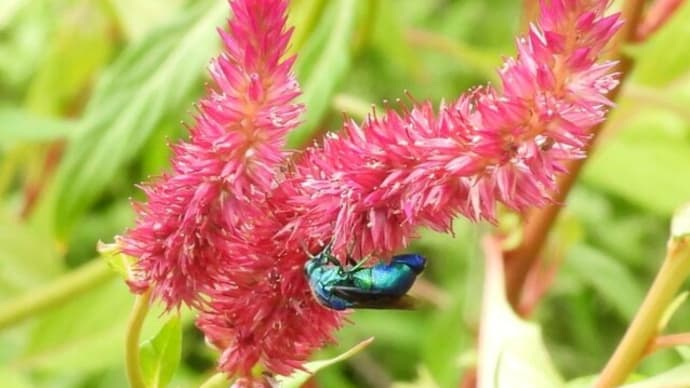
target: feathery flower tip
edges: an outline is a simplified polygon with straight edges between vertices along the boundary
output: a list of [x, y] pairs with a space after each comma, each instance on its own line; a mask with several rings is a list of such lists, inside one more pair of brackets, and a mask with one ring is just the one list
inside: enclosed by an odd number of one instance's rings
[[225, 51], [211, 63], [210, 69], [213, 85], [200, 103], [196, 122], [190, 129], [190, 140], [173, 145], [172, 172], [145, 186], [148, 202], [136, 205], [138, 217], [136, 226], [121, 238], [122, 251], [139, 259], [137, 266], [140, 282], [149, 283], [155, 294], [171, 308], [182, 302], [198, 306], [202, 296], [213, 290], [214, 277], [232, 256], [232, 252], [221, 249], [222, 243], [243, 218], [258, 214], [250, 201], [266, 193], [272, 184], [275, 171], [283, 160], [285, 135], [297, 125], [303, 108], [292, 101], [299, 95], [299, 88], [291, 71], [292, 58], [284, 58], [290, 34], [284, 27], [287, 3], [282, 0], [236, 1], [231, 3], [235, 17], [230, 21], [227, 32], [221, 31]]

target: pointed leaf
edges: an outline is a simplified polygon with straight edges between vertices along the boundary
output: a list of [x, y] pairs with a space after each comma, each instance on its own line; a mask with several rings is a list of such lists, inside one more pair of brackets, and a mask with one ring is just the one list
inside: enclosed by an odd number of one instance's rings
[[143, 343], [140, 347], [140, 354], [142, 371], [147, 387], [154, 388], [159, 388], [166, 387], [171, 380], [180, 362], [181, 354], [182, 330], [179, 316], [175, 315], [168, 320], [168, 321], [154, 337]]
[[67, 137], [71, 130], [75, 127], [75, 123], [67, 120], [49, 117], [40, 116], [17, 107], [4, 105], [6, 106], [0, 106], [0, 138], [3, 140], [0, 143], [0, 149], [5, 150], [19, 144], [46, 142], [55, 140]]
[[281, 388], [299, 388], [315, 373], [322, 369], [345, 360], [360, 352], [374, 341], [374, 337], [370, 337], [356, 345], [347, 351], [338, 356], [331, 359], [311, 362], [304, 365], [305, 369], [309, 371], [309, 373], [302, 371], [298, 371], [287, 377], [283, 377], [281, 376], [277, 378]]
[[542, 341], [540, 326], [522, 320], [515, 314], [506, 300], [503, 267], [499, 243], [491, 249], [500, 253], [487, 254], [486, 277], [480, 335], [480, 354], [478, 374], [478, 386], [495, 387], [513, 387], [516, 382], [520, 382], [521, 386], [535, 388], [555, 388], [564, 386], [563, 380], [556, 370]]

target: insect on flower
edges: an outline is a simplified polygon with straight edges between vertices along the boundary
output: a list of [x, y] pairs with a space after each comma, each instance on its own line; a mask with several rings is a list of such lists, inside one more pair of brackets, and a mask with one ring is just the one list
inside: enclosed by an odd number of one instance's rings
[[389, 263], [378, 263], [369, 267], [363, 267], [369, 258], [356, 262], [348, 257], [349, 267], [343, 267], [331, 251], [331, 246], [327, 245], [322, 251], [315, 256], [311, 256], [305, 265], [305, 271], [311, 290], [317, 301], [326, 307], [336, 310], [344, 310], [350, 308], [394, 309], [410, 309], [414, 304], [414, 299], [406, 295], [418, 276], [425, 268], [426, 260], [423, 256], [413, 253], [394, 256]]

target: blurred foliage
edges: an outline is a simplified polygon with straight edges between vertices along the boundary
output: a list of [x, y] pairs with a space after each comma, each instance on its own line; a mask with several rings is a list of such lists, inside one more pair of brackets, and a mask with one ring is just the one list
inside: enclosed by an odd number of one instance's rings
[[[108, 241], [133, 222], [129, 198], [142, 198], [134, 184], [165, 170], [169, 153], [167, 141], [185, 136], [180, 121], [189, 122], [194, 101], [202, 94], [206, 63], [220, 48], [215, 29], [227, 15], [226, 0], [3, 0], [0, 13], [0, 302], [31, 291], [96, 257], [96, 241]], [[690, 198], [690, 101], [690, 4], [686, 3], [674, 18], [648, 42], [628, 50], [638, 63], [580, 183], [571, 194], [563, 219], [553, 234], [560, 271], [528, 327], [531, 334], [539, 324], [550, 356], [565, 380], [599, 372], [640, 302], [662, 257], [672, 210]], [[298, 52], [297, 73], [308, 109], [303, 126], [290, 137], [291, 146], [300, 147], [321, 132], [338, 128], [342, 110], [358, 119], [373, 105], [405, 98], [404, 89], [419, 99], [453, 99], [472, 85], [493, 81], [502, 56], [512, 55], [514, 35], [519, 29], [520, 3], [513, 0], [294, 0], [291, 19], [297, 25], [293, 49]], [[321, 351], [317, 358], [330, 358], [373, 335], [374, 343], [348, 361], [318, 372], [314, 384], [325, 387], [433, 386], [453, 387], [474, 363], [483, 267], [478, 241], [483, 227], [457, 221], [454, 237], [423, 231], [411, 247], [432, 259], [420, 294], [429, 305], [415, 311], [356, 311], [351, 317], [353, 323], [338, 333], [339, 345]], [[123, 361], [124, 324], [133, 299], [122, 280], [112, 279], [56, 308], [0, 333], [0, 377], [3, 387], [84, 387], [105, 388], [126, 386]], [[167, 325], [159, 312], [150, 313], [143, 338], [153, 338], [148, 342], [147, 379], [171, 380], [171, 387], [192, 387], [211, 375], [217, 354], [207, 348], [188, 315]], [[670, 381], [688, 370], [689, 351], [683, 348], [662, 351], [645, 360], [638, 372]], [[690, 309], [685, 303], [670, 322], [669, 332], [688, 331]], [[178, 356], [182, 360], [173, 377], [157, 363], [174, 363]], [[181, 346], [175, 339], [179, 332], [175, 325], [181, 325], [184, 336]]]

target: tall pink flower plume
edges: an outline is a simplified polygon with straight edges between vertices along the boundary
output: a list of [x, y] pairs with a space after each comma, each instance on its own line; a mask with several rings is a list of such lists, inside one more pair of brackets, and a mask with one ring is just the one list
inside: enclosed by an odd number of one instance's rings
[[304, 247], [316, 253], [326, 242], [334, 241], [337, 254], [386, 255], [405, 246], [420, 225], [448, 231], [453, 217], [461, 214], [474, 220], [494, 220], [497, 202], [517, 210], [547, 204], [555, 187], [555, 173], [564, 172], [565, 161], [584, 157], [591, 128], [601, 121], [611, 103], [605, 96], [617, 83], [612, 62], [596, 63], [602, 49], [621, 24], [619, 15], [604, 16], [608, 0], [554, 0], [541, 3], [542, 15], [525, 37], [517, 40], [518, 57], [507, 59], [501, 69], [502, 89], [483, 86], [435, 109], [428, 102], [418, 103], [401, 113], [390, 111], [369, 117], [362, 125], [348, 120], [339, 134], [329, 134], [322, 144], [284, 158], [281, 150], [285, 133], [296, 125], [300, 108], [291, 102], [299, 91], [289, 72], [293, 60], [282, 60], [289, 33], [284, 32], [286, 0], [232, 0], [234, 15], [228, 34], [223, 34], [227, 53], [213, 63], [212, 72], [217, 87], [202, 102], [190, 143], [176, 145], [173, 172], [147, 188], [148, 203], [139, 206], [139, 223], [122, 239], [123, 251], [138, 258], [143, 281], [171, 306], [182, 301], [190, 302], [201, 311], [197, 322], [209, 342], [221, 350], [220, 369], [230, 374], [248, 375], [258, 362], [274, 373], [286, 374], [299, 367], [313, 350], [332, 340], [332, 332], [342, 324], [343, 316], [316, 303], [302, 271], [307, 258]]
[[538, 24], [531, 26], [527, 37], [517, 39], [518, 57], [507, 59], [501, 70], [502, 90], [486, 87], [473, 90], [451, 103], [443, 103], [437, 114], [429, 103], [418, 104], [402, 114], [389, 110], [382, 117], [370, 116], [361, 126], [352, 121], [346, 121], [343, 132], [326, 137], [322, 146], [311, 148], [295, 162], [294, 171], [282, 185], [289, 192], [287, 200], [292, 210], [298, 213], [285, 229], [305, 235], [333, 236], [337, 252], [356, 240], [358, 254], [389, 253], [404, 246], [420, 225], [448, 232], [454, 215], [461, 214], [473, 220], [494, 220], [497, 200], [518, 211], [531, 206], [545, 206], [555, 188], [555, 173], [564, 171], [564, 161], [583, 157], [591, 127], [602, 121], [610, 102], [605, 95], [618, 83], [610, 71], [614, 62], [595, 63], [597, 55], [622, 23], [618, 15], [602, 16], [607, 1], [556, 0], [550, 3], [542, 2], [542, 15]]
[[227, 31], [220, 31], [225, 51], [211, 63], [210, 71], [214, 85], [200, 102], [195, 125], [190, 128], [190, 140], [173, 145], [174, 155], [172, 161], [173, 171], [144, 187], [149, 202], [135, 205], [138, 215], [137, 224], [120, 239], [122, 252], [138, 258], [137, 269], [140, 277], [131, 283], [139, 290], [151, 285], [155, 295], [171, 307], [183, 302], [195, 305], [212, 286], [214, 277], [220, 266], [233, 265], [234, 253], [221, 248], [241, 219], [258, 216], [255, 204], [262, 202], [274, 179], [275, 168], [283, 162], [285, 135], [297, 125], [303, 108], [292, 101], [301, 93], [291, 70], [295, 57], [284, 59], [291, 32], [285, 26], [286, 1], [278, 0], [232, 1], [233, 18]]

